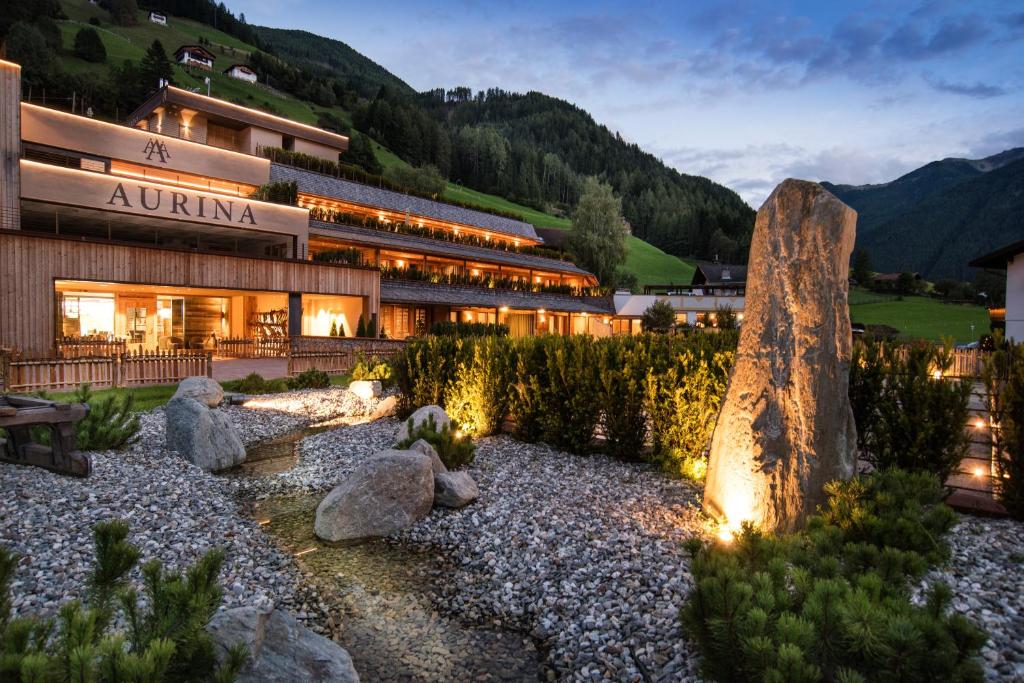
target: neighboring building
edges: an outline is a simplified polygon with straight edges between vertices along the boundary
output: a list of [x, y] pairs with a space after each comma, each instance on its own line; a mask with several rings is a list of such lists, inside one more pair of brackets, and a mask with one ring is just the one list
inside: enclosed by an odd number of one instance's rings
[[641, 331], [640, 323], [644, 312], [657, 300], [667, 301], [676, 312], [677, 324], [702, 327], [706, 321], [715, 327], [717, 311], [727, 308], [736, 314], [738, 322], [742, 322], [745, 299], [746, 266], [711, 263], [700, 263], [689, 285], [651, 285], [645, 286], [643, 295], [634, 295], [627, 292], [616, 292], [614, 299], [615, 308], [614, 333], [619, 334], [635, 334]]
[[257, 83], [257, 75], [251, 68], [244, 64], [234, 64], [224, 70], [224, 73], [230, 77], [252, 83]]
[[970, 261], [968, 265], [972, 267], [1004, 271], [1006, 272], [1005, 308], [993, 308], [988, 311], [993, 328], [1005, 327], [1005, 335], [1007, 339], [1012, 339], [1019, 343], [1024, 341], [1024, 258], [1020, 258], [1024, 251], [1024, 241], [1018, 241]]
[[167, 25], [167, 19], [166, 15], [154, 11], [150, 11], [149, 16], [149, 20], [153, 23], [165, 26]]
[[[347, 147], [346, 137], [169, 86], [158, 90], [133, 115], [127, 127], [20, 102], [20, 67], [0, 60], [0, 284], [0, 347], [17, 347], [28, 353], [48, 353], [60, 337], [124, 338], [132, 351], [211, 347], [215, 339], [329, 334], [332, 326], [351, 337], [361, 316], [398, 339], [424, 330], [437, 319], [508, 323], [515, 336], [541, 332], [609, 334], [613, 311], [611, 298], [586, 295], [597, 279], [569, 262], [526, 251], [543, 244], [530, 224], [280, 165], [256, 154], [262, 146], [285, 147], [335, 160]], [[298, 184], [298, 207], [252, 199], [259, 186], [284, 180]]]
[[[903, 274], [902, 272], [893, 272], [889, 273], [877, 273], [872, 276], [871, 283], [874, 287], [888, 287], [895, 288], [900, 279]], [[909, 274], [915, 283], [920, 282], [922, 278], [919, 272], [910, 272]]]
[[212, 70], [214, 65], [215, 57], [212, 53], [200, 46], [194, 45], [182, 45], [174, 54], [175, 60], [180, 64], [187, 67], [193, 67], [205, 70]]

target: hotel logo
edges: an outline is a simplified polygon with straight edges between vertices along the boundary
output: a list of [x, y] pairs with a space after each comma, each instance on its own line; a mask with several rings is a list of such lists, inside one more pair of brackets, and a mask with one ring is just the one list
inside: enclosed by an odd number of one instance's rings
[[159, 163], [166, 163], [171, 156], [164, 142], [154, 138], [148, 142], [143, 151], [146, 156], [146, 159], [152, 161], [154, 155], [157, 155]]

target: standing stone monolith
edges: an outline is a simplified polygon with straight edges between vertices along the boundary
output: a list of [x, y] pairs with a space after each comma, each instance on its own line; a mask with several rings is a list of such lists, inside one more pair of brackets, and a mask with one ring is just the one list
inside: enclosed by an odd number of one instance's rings
[[736, 358], [725, 399], [712, 439], [704, 497], [705, 510], [732, 528], [747, 520], [767, 531], [793, 531], [825, 501], [824, 485], [831, 480], [851, 478], [856, 462], [856, 430], [848, 393], [852, 341], [847, 299], [849, 262], [855, 239], [856, 212], [816, 183], [787, 179], [777, 187], [758, 212], [750, 249], [744, 315]]

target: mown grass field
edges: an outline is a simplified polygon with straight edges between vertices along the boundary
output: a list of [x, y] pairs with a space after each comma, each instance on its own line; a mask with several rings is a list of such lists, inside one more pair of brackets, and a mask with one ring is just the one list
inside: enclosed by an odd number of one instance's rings
[[887, 297], [859, 288], [854, 288], [850, 294], [850, 321], [868, 324], [885, 324], [897, 329], [908, 338], [940, 341], [945, 338], [952, 338], [957, 344], [975, 341], [989, 330], [988, 311], [982, 306], [959, 304], [947, 304], [935, 299], [918, 296], [909, 296], [899, 300], [895, 297]]

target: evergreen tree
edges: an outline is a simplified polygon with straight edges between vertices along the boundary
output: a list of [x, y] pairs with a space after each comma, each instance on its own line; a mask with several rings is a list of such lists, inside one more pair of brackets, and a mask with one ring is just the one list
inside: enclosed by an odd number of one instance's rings
[[366, 329], [366, 337], [377, 338], [377, 319], [375, 315], [372, 315]]
[[595, 178], [588, 178], [584, 186], [583, 194], [573, 215], [572, 226], [569, 237], [569, 245], [579, 265], [591, 271], [603, 284], [613, 284], [616, 269], [625, 262], [627, 252], [626, 241], [627, 233], [621, 213], [621, 200], [614, 195], [610, 185], [600, 182]]
[[157, 38], [149, 47], [139, 66], [139, 75], [143, 89], [147, 92], [156, 88], [161, 79], [166, 80], [168, 84], [173, 84], [173, 67], [161, 42]]
[[117, 24], [123, 26], [135, 26], [138, 22], [138, 8], [136, 0], [109, 0], [108, 5], [112, 20]]
[[676, 312], [668, 302], [661, 300], [657, 300], [643, 312], [641, 320], [641, 327], [646, 332], [656, 332], [663, 333], [667, 332], [675, 325], [676, 319]]
[[98, 63], [105, 62], [107, 55], [105, 47], [97, 31], [90, 27], [84, 27], [76, 33], [74, 43], [74, 54], [78, 57], [86, 61]]
[[865, 286], [870, 282], [872, 273], [872, 266], [869, 253], [865, 249], [861, 248], [856, 251], [854, 255], [852, 275], [859, 285]]
[[357, 325], [355, 336], [362, 338], [367, 336], [367, 329], [364, 318], [362, 314], [360, 314]]

